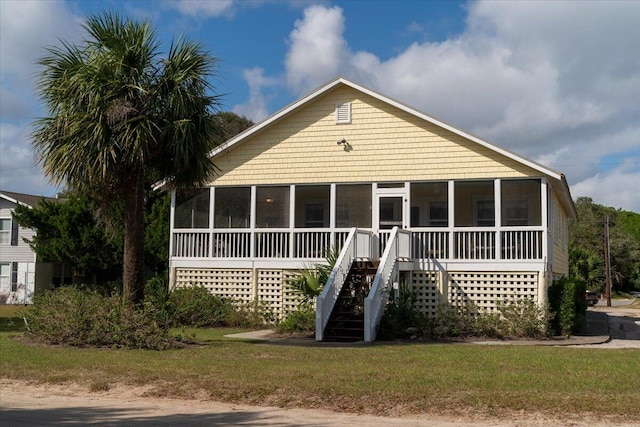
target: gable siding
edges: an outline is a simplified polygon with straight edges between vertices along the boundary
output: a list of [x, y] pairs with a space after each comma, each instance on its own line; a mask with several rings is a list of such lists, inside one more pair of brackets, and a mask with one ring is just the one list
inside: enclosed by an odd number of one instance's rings
[[[423, 120], [373, 97], [347, 87], [341, 87], [326, 94], [229, 150], [218, 155], [213, 161], [221, 170], [211, 185], [233, 185], [347, 182], [465, 179], [536, 176], [540, 173], [505, 156]], [[351, 101], [351, 124], [335, 124], [335, 106]], [[348, 152], [336, 142], [345, 138], [352, 150]]]

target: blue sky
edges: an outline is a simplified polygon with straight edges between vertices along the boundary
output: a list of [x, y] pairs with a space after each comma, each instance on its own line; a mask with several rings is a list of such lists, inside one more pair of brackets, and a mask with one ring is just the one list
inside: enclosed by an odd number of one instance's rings
[[589, 196], [599, 203], [640, 212], [640, 44], [640, 1], [547, 2], [447, 1], [236, 1], [232, 0], [158, 1], [4, 1], [0, 1], [0, 189], [52, 196], [58, 190], [47, 182], [35, 161], [29, 138], [29, 127], [34, 118], [43, 114], [34, 95], [35, 60], [43, 54], [43, 46], [56, 44], [60, 38], [75, 42], [81, 40], [81, 22], [86, 15], [112, 9], [134, 18], [150, 20], [167, 46], [174, 35], [198, 40], [220, 60], [214, 85], [222, 96], [223, 108], [259, 121], [340, 74], [468, 132], [565, 173], [574, 197]]

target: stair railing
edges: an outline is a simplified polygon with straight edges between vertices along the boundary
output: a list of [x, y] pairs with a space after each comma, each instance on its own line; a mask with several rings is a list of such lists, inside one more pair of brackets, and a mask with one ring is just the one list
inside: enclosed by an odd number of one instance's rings
[[317, 297], [316, 306], [316, 340], [321, 342], [324, 338], [324, 331], [344, 283], [350, 270], [353, 261], [357, 258], [370, 258], [372, 253], [372, 235], [371, 231], [363, 230], [352, 228], [343, 246], [339, 256], [320, 296]]
[[375, 340], [378, 326], [389, 298], [389, 294], [394, 283], [398, 282], [399, 278], [399, 269], [397, 260], [401, 258], [410, 258], [410, 251], [411, 233], [406, 230], [401, 230], [394, 226], [382, 256], [368, 296], [364, 300], [364, 342], [372, 342]]

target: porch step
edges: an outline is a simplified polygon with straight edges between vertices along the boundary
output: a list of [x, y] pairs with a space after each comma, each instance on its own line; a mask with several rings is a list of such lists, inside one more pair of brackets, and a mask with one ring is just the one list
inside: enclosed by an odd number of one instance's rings
[[359, 259], [354, 262], [342, 288], [328, 322], [326, 327], [324, 336], [326, 341], [344, 341], [349, 342], [364, 340], [364, 300], [368, 294], [378, 266], [378, 262], [365, 259]]

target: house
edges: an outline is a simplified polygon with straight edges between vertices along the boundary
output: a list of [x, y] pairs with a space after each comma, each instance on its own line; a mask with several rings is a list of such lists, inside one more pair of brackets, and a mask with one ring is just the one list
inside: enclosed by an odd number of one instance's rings
[[55, 284], [61, 284], [68, 275], [60, 264], [39, 262], [35, 253], [24, 239], [32, 239], [36, 232], [32, 229], [20, 227], [13, 217], [13, 212], [18, 205], [23, 205], [31, 208], [38, 205], [42, 199], [53, 200], [57, 199], [0, 190], [0, 303], [13, 304], [31, 304], [34, 293], [48, 288]]
[[[433, 118], [402, 103], [343, 78], [338, 77], [218, 147], [210, 156], [220, 170], [207, 187], [173, 193], [171, 215], [170, 280], [173, 285], [201, 284], [215, 294], [245, 300], [260, 299], [280, 313], [292, 309], [296, 302], [287, 291], [286, 282], [300, 269], [322, 261], [327, 247], [342, 250], [329, 280], [317, 302], [317, 340], [340, 334], [339, 328], [356, 330], [353, 338], [372, 342], [389, 293], [404, 281], [418, 293], [418, 305], [427, 315], [435, 315], [438, 305], [472, 301], [479, 310], [492, 311], [504, 299], [528, 298], [545, 305], [547, 288], [554, 278], [568, 274], [568, 222], [577, 215], [564, 175]], [[337, 312], [345, 308], [353, 314], [353, 320]]]

